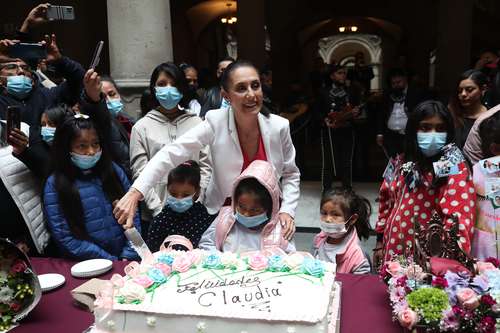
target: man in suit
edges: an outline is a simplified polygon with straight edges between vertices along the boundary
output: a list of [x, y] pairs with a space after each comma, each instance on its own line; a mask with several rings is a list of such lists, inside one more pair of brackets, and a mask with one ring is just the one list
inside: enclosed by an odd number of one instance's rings
[[403, 152], [404, 148], [403, 144], [404, 140], [405, 130], [409, 115], [419, 103], [430, 97], [429, 93], [418, 88], [408, 83], [408, 75], [403, 69], [395, 68], [389, 72], [388, 79], [390, 86], [390, 90], [384, 96], [381, 108], [378, 113], [377, 120], [377, 132], [376, 141], [378, 145], [386, 149], [389, 156], [393, 157]]

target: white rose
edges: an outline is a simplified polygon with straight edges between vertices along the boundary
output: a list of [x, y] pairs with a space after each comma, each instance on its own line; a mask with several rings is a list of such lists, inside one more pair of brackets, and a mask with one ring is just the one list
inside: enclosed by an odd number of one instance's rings
[[146, 295], [146, 292], [144, 288], [131, 280], [127, 280], [124, 285], [119, 291], [119, 295], [123, 296], [124, 298], [126, 303], [130, 303], [137, 300], [142, 302]]
[[221, 263], [227, 268], [229, 268], [235, 266], [237, 267], [239, 263], [239, 259], [237, 255], [237, 254], [230, 252], [223, 252], [221, 256]]
[[304, 258], [301, 254], [297, 253], [295, 253], [290, 255], [285, 258], [285, 263], [292, 271], [300, 268], [303, 262]]

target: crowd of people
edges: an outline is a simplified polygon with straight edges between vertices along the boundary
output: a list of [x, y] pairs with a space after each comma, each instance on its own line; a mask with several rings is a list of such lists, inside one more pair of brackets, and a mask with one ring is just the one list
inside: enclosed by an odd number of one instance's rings
[[[18, 42], [27, 39], [32, 28], [46, 21], [47, 4], [34, 7], [24, 21], [16, 39], [0, 40], [0, 179], [0, 215], [4, 224], [0, 236], [9, 239], [29, 255], [88, 259], [135, 260], [140, 259], [123, 232], [134, 227], [141, 232], [151, 250], [158, 251], [170, 235], [181, 235], [194, 246], [211, 251], [247, 252], [260, 250], [294, 252], [295, 214], [300, 196], [300, 171], [296, 164], [296, 153], [288, 119], [277, 114], [272, 98], [272, 72], [267, 68], [261, 72], [250, 61], [222, 58], [216, 69], [218, 84], [212, 87], [200, 87], [197, 69], [189, 64], [161, 63], [152, 69], [149, 86], [141, 97], [141, 118], [135, 119], [125, 113], [119, 87], [111, 77], [92, 69], [87, 70], [62, 54], [55, 35], [46, 36], [43, 43], [48, 56], [42, 60], [9, 58], [9, 49]], [[370, 92], [370, 82], [374, 77], [361, 52], [355, 55], [356, 63], [351, 69], [334, 62], [311, 80], [313, 103], [294, 95], [286, 104], [293, 113], [313, 109], [321, 132], [322, 190], [316, 218], [321, 232], [314, 238], [312, 254], [319, 259], [336, 263], [338, 272], [360, 274], [373, 273], [382, 262], [414, 251], [416, 219], [424, 228], [436, 215], [449, 233], [454, 230], [461, 250], [477, 258], [498, 257], [497, 223], [500, 203], [500, 123], [498, 57], [489, 51], [483, 53], [476, 66], [459, 76], [453, 95], [445, 102], [436, 93], [414, 85], [405, 68], [395, 68], [388, 73], [389, 86], [383, 95], [374, 97]], [[357, 143], [356, 123], [375, 114], [375, 141], [390, 160], [381, 178], [377, 224], [373, 231], [369, 222], [372, 206], [352, 189], [353, 154]], [[372, 237], [374, 232], [378, 240], [371, 256], [362, 249], [360, 239]], [[12, 109], [20, 111], [20, 128], [7, 126]], [[332, 187], [337, 177], [341, 187]]]

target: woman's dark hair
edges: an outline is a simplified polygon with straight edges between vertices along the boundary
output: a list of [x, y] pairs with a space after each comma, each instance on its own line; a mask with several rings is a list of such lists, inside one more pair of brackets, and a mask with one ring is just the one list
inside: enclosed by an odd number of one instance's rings
[[68, 105], [64, 104], [60, 104], [58, 105], [53, 107], [47, 108], [44, 112], [50, 122], [56, 127], [57, 127], [64, 121], [65, 117], [69, 115], [73, 115], [74, 113], [70, 107]]
[[355, 224], [356, 230], [359, 237], [362, 238], [368, 239], [370, 235], [370, 231], [372, 230], [369, 219], [371, 214], [371, 205], [369, 200], [357, 194], [352, 190], [337, 187], [330, 190], [323, 194], [320, 204], [320, 209], [326, 203], [331, 201], [339, 205], [345, 218], [347, 219], [354, 214], [358, 214], [358, 218]]
[[152, 101], [150, 89], [145, 89], [142, 94], [140, 99], [140, 103], [141, 117], [144, 117], [148, 112], [154, 108]]
[[101, 75], [100, 78], [101, 82], [108, 82], [112, 84], [119, 93], [118, 87], [116, 83], [112, 77], [108, 75]]
[[268, 191], [257, 179], [253, 178], [245, 178], [239, 182], [235, 190], [234, 196], [235, 204], [237, 203], [240, 196], [245, 193], [249, 193], [256, 196], [260, 204], [266, 211], [269, 218], [270, 218], [272, 213], [273, 207], [273, 203], [271, 195]]
[[472, 80], [479, 88], [479, 89], [483, 89], [488, 83], [488, 78], [482, 71], [471, 69], [466, 71], [461, 75], [456, 84], [456, 88], [450, 100], [450, 111], [452, 115], [454, 123], [456, 127], [462, 127], [464, 124], [464, 116], [465, 118], [464, 110], [460, 104], [458, 97], [458, 88], [461, 82], [468, 79]]
[[[256, 71], [260, 82], [260, 75], [259, 71], [256, 66], [254, 66], [251, 62], [244, 60], [240, 60], [235, 61], [228, 65], [222, 74], [220, 80], [220, 84], [225, 91], [229, 91], [231, 77], [233, 72], [239, 68], [248, 67], [252, 68]], [[269, 117], [270, 113], [268, 109], [263, 106], [260, 111], [264, 116]]]
[[484, 158], [492, 157], [491, 146], [493, 144], [500, 145], [500, 112], [496, 112], [491, 116], [487, 118], [482, 121], [479, 127], [479, 133], [481, 140], [481, 146]]
[[113, 167], [109, 147], [104, 140], [104, 136], [101, 129], [90, 119], [78, 118], [74, 116], [67, 116], [59, 126], [57, 127], [52, 147], [53, 161], [52, 169], [55, 182], [55, 187], [62, 213], [67, 221], [71, 231], [78, 239], [86, 239], [88, 236], [85, 226], [84, 213], [78, 189], [75, 185], [75, 181], [81, 174], [81, 170], [74, 165], [71, 160], [71, 145], [74, 139], [79, 136], [82, 130], [95, 130], [99, 139], [102, 151], [102, 156], [92, 171], [101, 181], [104, 192], [110, 203], [119, 199], [126, 193], [116, 172]]
[[160, 106], [160, 104], [156, 98], [155, 90], [156, 82], [161, 73], [165, 74], [173, 79], [173, 84], [179, 91], [183, 96], [179, 104], [182, 108], [187, 108], [190, 102], [189, 95], [188, 85], [183, 71], [181, 71], [179, 67], [172, 62], [167, 62], [158, 65], [153, 71], [151, 75], [150, 82], [150, 90], [152, 106], [155, 108]]
[[185, 72], [187, 70], [193, 68], [191, 69], [197, 70], [193, 65], [186, 63], [181, 63], [179, 66], [180, 69]]
[[427, 100], [417, 105], [414, 110], [410, 110], [410, 114], [408, 120], [405, 131], [405, 160], [415, 162], [422, 171], [426, 171], [432, 169], [432, 162], [422, 154], [417, 142], [417, 133], [419, 129], [420, 122], [425, 119], [435, 116], [441, 117], [446, 127], [447, 136], [446, 145], [454, 140], [455, 134], [454, 126], [452, 116], [443, 103], [435, 100]]
[[197, 189], [201, 188], [200, 187], [200, 166], [196, 161], [190, 160], [181, 164], [175, 168], [171, 170], [168, 176], [168, 180], [167, 184], [168, 186], [174, 183], [188, 183]]

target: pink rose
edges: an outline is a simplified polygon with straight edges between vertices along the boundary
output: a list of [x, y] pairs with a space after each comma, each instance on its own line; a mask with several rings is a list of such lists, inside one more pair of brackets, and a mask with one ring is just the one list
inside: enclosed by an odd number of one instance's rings
[[399, 313], [397, 318], [401, 326], [410, 330], [412, 329], [414, 325], [418, 322], [418, 317], [417, 313], [408, 308]]
[[266, 269], [268, 266], [268, 261], [267, 257], [259, 253], [256, 253], [249, 258], [249, 266], [251, 270], [253, 270], [258, 271]]
[[24, 261], [18, 259], [12, 266], [10, 271], [12, 275], [13, 274], [23, 272], [27, 267]]
[[187, 253], [187, 255], [191, 257], [191, 260], [192, 264], [197, 265], [201, 264], [201, 263], [203, 259], [203, 251], [199, 249], [195, 249]]
[[182, 273], [187, 271], [191, 268], [192, 264], [192, 258], [191, 256], [186, 254], [182, 254], [182, 255], [176, 257], [173, 262], [172, 265], [172, 270], [175, 271]]
[[480, 274], [481, 274], [489, 270], [494, 270], [497, 268], [490, 262], [479, 262], [481, 261], [477, 262], [477, 269]]
[[152, 279], [145, 275], [141, 275], [134, 278], [133, 281], [139, 285], [145, 288], [147, 288], [153, 284], [154, 282]]
[[392, 262], [387, 262], [386, 268], [387, 272], [393, 276], [398, 276], [402, 274], [403, 270], [399, 262], [398, 262], [390, 261]]
[[172, 270], [169, 265], [162, 263], [157, 263], [153, 266], [156, 268], [160, 269], [165, 276], [171, 275], [170, 274]]
[[118, 274], [113, 274], [110, 280], [114, 286], [118, 287], [119, 288], [123, 287], [123, 286], [125, 282], [122, 276]]
[[472, 310], [478, 307], [479, 305], [479, 299], [477, 295], [472, 289], [468, 288], [463, 288], [458, 291], [456, 296], [458, 301], [464, 308], [468, 310]]
[[129, 263], [124, 269], [125, 274], [132, 278], [137, 277], [140, 271], [140, 264], [135, 261], [133, 261]]

